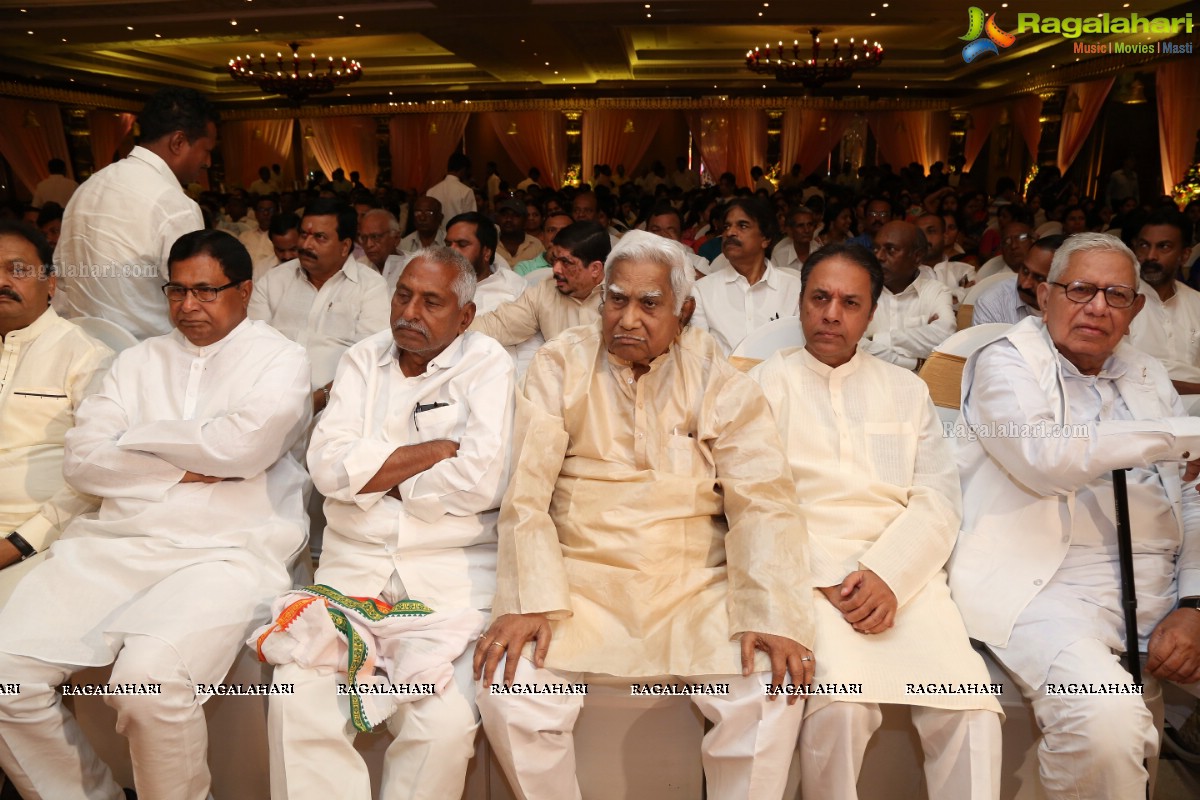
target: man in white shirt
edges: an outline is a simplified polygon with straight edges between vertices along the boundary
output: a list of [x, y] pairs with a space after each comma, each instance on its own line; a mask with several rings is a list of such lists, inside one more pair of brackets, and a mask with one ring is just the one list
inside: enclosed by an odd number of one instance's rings
[[255, 286], [249, 309], [249, 318], [266, 321], [290, 339], [304, 346], [312, 363], [312, 406], [314, 415], [323, 410], [327, 402], [339, 358], [352, 344], [388, 327], [386, 283], [380, 274], [353, 258], [351, 252], [355, 238], [357, 217], [354, 210], [338, 200], [320, 198], [307, 206], [302, 220], [299, 255], [297, 259], [274, 268]]
[[[964, 524], [949, 566], [951, 590], [971, 636], [985, 643], [1031, 702], [1042, 734], [1038, 750], [1042, 785], [1048, 798], [1130, 798], [1146, 796], [1147, 773], [1142, 762], [1158, 750], [1158, 733], [1142, 695], [1117, 657], [1126, 648], [1111, 470], [1126, 468], [1139, 634], [1148, 654], [1146, 677], [1176, 681], [1195, 693], [1200, 673], [1200, 498], [1195, 488], [1196, 464], [1184, 475], [1184, 463], [1200, 452], [1200, 419], [1187, 416], [1162, 364], [1121, 340], [1146, 299], [1137, 293], [1137, 258], [1119, 240], [1101, 233], [1071, 236], [1055, 254], [1048, 280], [1037, 288], [1044, 319], [1028, 318], [970, 356], [963, 375], [962, 421], [973, 434], [956, 440], [963, 493]], [[1074, 692], [1070, 686], [1099, 687], [1103, 694]]]
[[541, 177], [540, 170], [536, 167], [531, 167], [528, 172], [527, 177], [517, 184], [518, 191], [527, 191], [534, 187], [538, 187]]
[[944, 566], [952, 550], [961, 518], [958, 473], [924, 381], [862, 351], [858, 346], [883, 288], [884, 272], [873, 256], [854, 245], [836, 244], [823, 249], [806, 264], [800, 315], [806, 346], [778, 352], [751, 373], [763, 390], [786, 448], [808, 531], [819, 651], [814, 682], [848, 682], [862, 687], [860, 695], [808, 697], [800, 739], [801, 775], [805, 800], [858, 797], [856, 786], [866, 746], [882, 721], [880, 703], [908, 705], [924, 746], [927, 791], [930, 798], [991, 800], [999, 796], [1001, 751], [1000, 706], [991, 694], [914, 694], [911, 686], [931, 684], [985, 686], [991, 683], [986, 666], [972, 647], [948, 589]]
[[774, 214], [764, 201], [750, 197], [740, 197], [729, 201], [725, 207], [722, 252], [731, 265], [715, 271], [695, 285], [696, 308], [691, 324], [709, 332], [726, 355], [732, 352], [747, 334], [771, 320], [797, 316], [801, 282], [798, 274], [778, 270], [765, 256], [770, 245]]
[[275, 257], [275, 251], [270, 238], [271, 221], [277, 215], [277, 203], [271, 196], [257, 198], [254, 207], [255, 228], [240, 234], [238, 238], [250, 253], [254, 269], [254, 279], [259, 279], [272, 267], [280, 263]]
[[976, 275], [976, 283], [978, 284], [996, 275], [1010, 276], [1018, 271], [1036, 238], [1030, 225], [1023, 221], [1012, 221], [1003, 227], [1001, 242], [1001, 252], [980, 266]]
[[170, 248], [183, 233], [203, 228], [203, 219], [199, 206], [184, 194], [182, 186], [195, 181], [210, 162], [210, 153], [216, 141], [217, 112], [204, 96], [192, 89], [170, 88], [152, 95], [138, 118], [142, 141], [127, 157], [100, 170], [80, 187], [65, 210], [61, 237], [55, 253], [55, 270], [60, 284], [55, 308], [67, 317], [88, 316], [108, 319], [141, 339], [170, 332], [171, 326], [160, 292]]
[[460, 151], [450, 154], [447, 165], [447, 174], [443, 180], [428, 189], [426, 194], [440, 202], [443, 214], [447, 217], [452, 217], [465, 212], [478, 210], [474, 191], [466, 182], [470, 176], [471, 163], [469, 158]]
[[1190, 395], [1200, 394], [1200, 293], [1179, 280], [1182, 265], [1190, 254], [1190, 222], [1174, 208], [1169, 207], [1154, 212], [1147, 217], [1132, 241], [1134, 251], [1140, 262], [1141, 285], [1138, 290], [1146, 299], [1144, 307], [1130, 324], [1129, 341], [1136, 347], [1159, 359], [1166, 369], [1177, 392]]
[[563, 210], [548, 210], [545, 215], [540, 236], [540, 240], [546, 249], [536, 257], [528, 260], [512, 264], [513, 270], [519, 275], [523, 277], [539, 269], [548, 269], [552, 267], [549, 261], [549, 249], [558, 233], [573, 223], [573, 220], [569, 213]]
[[259, 197], [263, 197], [274, 193], [278, 191], [278, 187], [272, 182], [272, 177], [270, 169], [265, 165], [258, 168], [258, 178], [250, 184], [248, 188], [249, 194]]
[[31, 204], [33, 208], [39, 209], [47, 202], [57, 203], [60, 207], [65, 208], [80, 184], [66, 176], [66, 162], [59, 158], [51, 158], [47, 165], [49, 176], [38, 183], [35, 188]]
[[495, 255], [498, 243], [495, 227], [486, 216], [478, 212], [470, 212], [453, 217], [447, 225], [446, 241], [448, 246], [465, 257], [474, 271], [476, 283], [473, 299], [478, 314], [487, 313], [515, 300], [522, 295], [529, 286], [528, 282], [516, 274], [509, 266], [497, 264]]
[[46, 240], [31, 226], [13, 221], [0, 221], [0, 380], [0, 608], [20, 579], [44, 558], [45, 551], [74, 517], [96, 509], [98, 501], [67, 486], [62, 477], [63, 440], [83, 399], [94, 391], [111, 361], [112, 351], [72, 323], [61, 319], [48, 304], [57, 284], [52, 272], [52, 253]]
[[368, 261], [384, 278], [388, 288], [388, 297], [393, 290], [400, 270], [409, 256], [396, 255], [396, 250], [401, 238], [399, 223], [389, 211], [376, 208], [368, 211], [361, 217], [358, 227], [358, 240]]
[[710, 263], [703, 257], [698, 255], [689, 247], [680, 242], [683, 228], [683, 218], [679, 210], [669, 203], [664, 201], [657, 204], [651, 209], [646, 221], [646, 231], [661, 236], [679, 244], [681, 249], [687, 257], [693, 273], [693, 280], [702, 277], [712, 269]]
[[875, 253], [885, 272], [884, 289], [861, 346], [868, 352], [891, 363], [916, 371], [937, 345], [956, 331], [956, 324], [950, 291], [941, 282], [921, 274], [919, 267], [927, 247], [920, 229], [908, 222], [892, 221], [883, 226], [875, 237]]
[[433, 197], [426, 195], [417, 198], [413, 204], [413, 217], [414, 231], [401, 239], [397, 250], [398, 254], [412, 253], [425, 248], [445, 245], [443, 224], [444, 215], [440, 201]]
[[296, 259], [299, 254], [301, 219], [295, 213], [285, 212], [276, 215], [272, 220], [269, 231], [269, 239], [271, 243], [275, 261], [268, 267], [268, 271], [282, 263]]
[[258, 228], [258, 223], [251, 214], [245, 197], [241, 190], [233, 190], [225, 201], [224, 210], [217, 222], [216, 228], [230, 233], [239, 238], [242, 234]]
[[774, 248], [771, 254], [771, 260], [778, 268], [789, 269], [800, 272], [809, 254], [816, 249], [813, 245], [816, 226], [815, 216], [812, 210], [805, 206], [797, 206], [789, 211], [786, 224], [786, 236]]
[[1030, 249], [1016, 275], [1006, 277], [985, 290], [974, 300], [972, 325], [992, 323], [1014, 324], [1029, 316], [1041, 316], [1037, 295], [1037, 287], [1046, 281], [1049, 274], [1054, 253], [1066, 239], [1062, 234], [1040, 238]]
[[684, 194], [695, 189], [699, 188], [700, 182], [699, 175], [694, 171], [688, 169], [688, 159], [684, 156], [678, 156], [675, 161], [676, 165], [676, 170], [670, 177], [671, 185], [680, 189]]
[[470, 330], [481, 331], [496, 339], [506, 347], [519, 345], [540, 334], [547, 342], [569, 328], [592, 323], [598, 318], [604, 263], [610, 251], [608, 234], [597, 222], [575, 222], [557, 233], [549, 252], [553, 275], [526, 290], [516, 301], [504, 304], [493, 311], [476, 317]]
[[498, 203], [496, 211], [496, 222], [500, 230], [499, 240], [495, 250], [510, 266], [535, 258], [546, 249], [537, 237], [527, 234], [525, 230], [525, 223], [527, 212], [525, 203], [515, 198], [508, 198]]
[[207, 729], [198, 686], [222, 681], [248, 633], [265, 620], [268, 602], [292, 584], [287, 566], [304, 544], [303, 469], [290, 453], [309, 423], [308, 362], [303, 350], [266, 325], [247, 320], [252, 265], [243, 245], [222, 231], [198, 231], [182, 236], [169, 253], [166, 295], [175, 332], [143, 342], [120, 353], [97, 393], [85, 399], [65, 440], [64, 477], [77, 490], [102, 498], [98, 514], [78, 516], [54, 545], [51, 556], [24, 578], [0, 615], [0, 674], [21, 684], [20, 694], [0, 694], [0, 766], [25, 798], [118, 798], [122, 792], [65, 707], [58, 687], [82, 667], [113, 664], [106, 702], [117, 710], [116, 730], [129, 738], [136, 787], [144, 798], [203, 800], [210, 790]]
[[[420, 251], [404, 265], [391, 304], [391, 327], [353, 346], [341, 361], [330, 408], [315, 428], [308, 458], [313, 479], [324, 495], [328, 524], [315, 587], [325, 601], [316, 608], [327, 635], [339, 642], [329, 660], [280, 659], [274, 682], [294, 686], [294, 694], [272, 697], [269, 719], [272, 796], [281, 800], [372, 797], [367, 767], [353, 746], [355, 734], [385, 721], [395, 738], [386, 751], [383, 797], [456, 798], [461, 795], [478, 725], [470, 646], [482, 630], [495, 588], [497, 508], [507, 483], [513, 408], [514, 367], [494, 339], [465, 331], [474, 314], [474, 269], [458, 254], [444, 247]], [[406, 685], [437, 679], [436, 694], [407, 695], [391, 709], [368, 705], [350, 713], [337, 691], [348, 683]], [[380, 653], [380, 677], [365, 669], [347, 677], [346, 639], [333, 631], [325, 605], [354, 618], [372, 653]], [[269, 634], [260, 646], [269, 657], [272, 636], [293, 637], [300, 651], [315, 644], [295, 624], [287, 634]], [[380, 627], [406, 612], [425, 614], [418, 628]], [[358, 618], [351, 598], [375, 598], [375, 619]], [[428, 655], [417, 671], [406, 669], [405, 650]], [[276, 605], [284, 609], [298, 593], [293, 592]]]
[[921, 231], [926, 241], [926, 254], [922, 260], [921, 272], [943, 283], [951, 292], [954, 308], [956, 312], [968, 289], [975, 284], [975, 268], [966, 262], [952, 261], [944, 257], [945, 225], [943, 218], [937, 214], [923, 214], [913, 222]]

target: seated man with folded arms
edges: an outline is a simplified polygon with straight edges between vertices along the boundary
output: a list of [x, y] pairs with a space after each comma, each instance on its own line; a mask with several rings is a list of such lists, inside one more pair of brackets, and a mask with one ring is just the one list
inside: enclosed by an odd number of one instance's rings
[[884, 273], [874, 256], [854, 245], [836, 244], [820, 249], [805, 262], [800, 310], [806, 346], [778, 352], [750, 374], [761, 386], [786, 447], [808, 531], [820, 658], [815, 681], [861, 684], [860, 696], [809, 696], [800, 744], [803, 797], [812, 800], [854, 798], [866, 746], [882, 721], [880, 703], [908, 705], [925, 748], [926, 785], [930, 798], [986, 800], [1000, 795], [1000, 706], [988, 693], [933, 694], [913, 689], [936, 685], [987, 687], [988, 669], [972, 647], [948, 588], [944, 568], [959, 530], [960, 492], [954, 461], [924, 382], [908, 371], [882, 361], [857, 347], [883, 287]]
[[1140, 646], [1147, 652], [1146, 677], [1173, 680], [1196, 694], [1200, 677], [1200, 496], [1195, 487], [1196, 464], [1185, 474], [1184, 463], [1200, 455], [1200, 419], [1187, 416], [1161, 362], [1122, 341], [1127, 328], [1146, 300], [1137, 293], [1137, 259], [1120, 240], [1102, 233], [1073, 234], [1054, 255], [1048, 280], [1037, 288], [1043, 319], [1028, 317], [968, 358], [963, 377], [962, 419], [972, 433], [956, 440], [963, 495], [963, 526], [949, 565], [950, 587], [970, 635], [986, 644], [1031, 703], [1042, 734], [1038, 750], [1041, 781], [1048, 798], [1134, 798], [1146, 796], [1147, 773], [1142, 762], [1158, 750], [1158, 736], [1151, 713], [1118, 657], [1126, 648], [1111, 470], [1127, 469]]
[[209, 794], [207, 727], [196, 686], [221, 682], [249, 632], [266, 620], [270, 601], [291, 584], [288, 566], [304, 544], [303, 469], [289, 453], [310, 422], [309, 364], [303, 349], [264, 323], [247, 320], [252, 264], [246, 248], [228, 233], [208, 230], [183, 235], [170, 250], [166, 303], [175, 332], [145, 341], [120, 353], [98, 391], [80, 405], [77, 425], [66, 434], [63, 475], [76, 490], [102, 498], [98, 514], [77, 517], [51, 549], [51, 557], [26, 576], [0, 614], [0, 675], [21, 685], [20, 694], [0, 696], [0, 765], [25, 799], [120, 798], [122, 792], [61, 701], [57, 688], [83, 667], [112, 664], [111, 688], [148, 687], [154, 693], [111, 693], [104, 698], [117, 711], [117, 731], [129, 738], [136, 788], [143, 798], [202, 800]]
[[806, 537], [786, 460], [759, 387], [727, 363], [711, 336], [687, 324], [694, 307], [684, 254], [673, 243], [643, 231], [629, 231], [606, 262], [605, 299], [600, 323], [569, 330], [537, 351], [518, 400], [513, 477], [501, 508], [496, 618], [475, 649], [479, 708], [489, 740], [519, 797], [558, 800], [579, 798], [572, 732], [583, 696], [502, 693], [502, 686], [588, 682], [716, 684], [722, 690], [690, 697], [714, 726], [704, 739], [703, 756], [710, 797], [772, 800], [783, 793], [803, 704], [766, 693], [766, 684], [807, 683], [811, 675], [812, 599], [805, 552]]
[[[265, 658], [279, 664], [274, 682], [295, 686], [294, 694], [272, 696], [269, 719], [272, 796], [279, 799], [318, 798], [370, 799], [368, 768], [354, 748], [355, 734], [385, 722], [396, 738], [388, 747], [383, 774], [383, 796], [441, 800], [460, 797], [478, 726], [470, 646], [482, 631], [495, 589], [497, 507], [507, 483], [514, 382], [512, 361], [492, 338], [466, 330], [474, 314], [475, 269], [452, 249], [435, 247], [416, 252], [401, 271], [391, 303], [391, 327], [353, 346], [341, 360], [329, 410], [314, 429], [308, 458], [314, 482], [326, 499], [324, 545], [314, 587], [285, 595], [275, 606], [283, 614], [258, 645]], [[355, 675], [347, 675], [347, 638], [336, 631], [326, 608], [348, 617], [382, 676], [366, 665]], [[436, 681], [438, 691], [385, 695], [387, 704], [338, 694], [351, 681], [357, 686], [386, 685], [399, 689]], [[291, 621], [293, 604], [317, 598], [314, 609]]]
[[610, 251], [609, 237], [604, 228], [596, 222], [586, 221], [571, 224], [558, 232], [548, 250], [548, 257], [553, 268], [553, 275], [531, 287], [513, 302], [506, 303], [488, 313], [477, 316], [469, 329], [490, 335], [506, 347], [519, 345], [539, 334], [548, 342], [569, 328], [593, 323], [599, 316], [599, 306], [605, 261]]
[[83, 398], [95, 391], [112, 358], [112, 350], [85, 333], [80, 327], [59, 317], [49, 304], [56, 287], [51, 249], [43, 236], [29, 224], [0, 220], [0, 398], [0, 607], [25, 574], [44, 559], [44, 552], [76, 515], [95, 510], [99, 501], [66, 485], [62, 476], [63, 442]]
[[876, 235], [874, 253], [884, 270], [884, 286], [861, 345], [865, 351], [892, 364], [916, 371], [938, 345], [956, 331], [956, 323], [950, 290], [939, 281], [920, 272], [921, 261], [927, 248], [923, 234], [914, 224], [893, 220], [884, 225]]

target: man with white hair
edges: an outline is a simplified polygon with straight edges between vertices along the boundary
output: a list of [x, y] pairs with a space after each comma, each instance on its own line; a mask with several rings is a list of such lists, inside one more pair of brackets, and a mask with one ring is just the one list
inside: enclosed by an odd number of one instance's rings
[[504, 687], [609, 682], [624, 686], [649, 683], [715, 687], [690, 698], [714, 725], [703, 741], [709, 796], [724, 798], [780, 798], [803, 706], [765, 693], [765, 684], [807, 683], [811, 673], [812, 604], [805, 552], [806, 535], [787, 464], [760, 390], [726, 361], [710, 335], [687, 324], [695, 306], [683, 254], [672, 242], [642, 231], [629, 231], [607, 259], [600, 323], [569, 329], [537, 351], [518, 400], [513, 476], [501, 510], [495, 619], [475, 650], [479, 708], [488, 737], [511, 782], [523, 798], [579, 799], [572, 729], [584, 698], [577, 694], [508, 693]]
[[[421, 249], [402, 267], [391, 302], [390, 327], [352, 346], [340, 361], [329, 408], [314, 432], [307, 460], [329, 522], [314, 586], [284, 595], [273, 607], [281, 622], [260, 631], [260, 652], [278, 666], [274, 681], [295, 686], [295, 693], [271, 697], [269, 721], [272, 796], [276, 798], [371, 798], [368, 769], [354, 747], [355, 734], [385, 722], [396, 738], [387, 748], [382, 796], [439, 799], [461, 796], [478, 722], [469, 645], [483, 629], [495, 589], [497, 507], [507, 482], [514, 379], [513, 364], [493, 338], [466, 330], [474, 316], [475, 270], [462, 255], [447, 247]], [[432, 680], [438, 692], [380, 693], [401, 700], [385, 705], [338, 693], [348, 685], [409, 690]], [[366, 665], [349, 675], [347, 651], [357, 635], [380, 673]], [[339, 634], [330, 619], [335, 611], [352, 626]]]
[[398, 275], [408, 257], [397, 255], [396, 250], [401, 238], [400, 226], [393, 214], [385, 209], [371, 209], [364, 213], [358, 226], [358, 240], [369, 263], [384, 277], [389, 295], [394, 291]]
[[1127, 468], [1138, 627], [1150, 677], [1172, 680], [1195, 692], [1200, 675], [1200, 497], [1195, 488], [1196, 464], [1185, 473], [1183, 464], [1200, 454], [1200, 419], [1187, 417], [1162, 363], [1122, 341], [1132, 319], [1142, 309], [1136, 257], [1122, 242], [1108, 235], [1085, 233], [1070, 237], [1055, 253], [1047, 281], [1036, 287], [1043, 318], [1028, 317], [970, 357], [963, 376], [962, 417], [973, 433], [957, 442], [964, 503], [963, 527], [950, 563], [950, 586], [971, 636], [987, 644], [1031, 702], [1042, 733], [1039, 752], [1041, 781], [1049, 798], [1128, 798], [1144, 796], [1147, 774], [1142, 761], [1157, 751], [1158, 734], [1141, 694], [1118, 657], [1125, 649], [1111, 470]]

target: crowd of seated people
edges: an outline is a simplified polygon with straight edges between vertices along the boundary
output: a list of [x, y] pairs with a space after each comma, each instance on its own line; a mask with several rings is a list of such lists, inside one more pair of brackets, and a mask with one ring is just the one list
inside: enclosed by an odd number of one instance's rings
[[[198, 92], [165, 89], [142, 111], [140, 146], [78, 187], [65, 205], [0, 209], [0, 225], [0, 515], [10, 531], [0, 543], [0, 769], [24, 798], [205, 798], [211, 788], [201, 686], [219, 684], [243, 646], [275, 668], [267, 728], [273, 798], [370, 798], [372, 783], [354, 738], [387, 725], [383, 797], [458, 798], [481, 726], [518, 797], [580, 798], [573, 731], [589, 685], [686, 696], [712, 724], [701, 746], [709, 797], [781, 798], [798, 743], [804, 798], [852, 798], [883, 705], [908, 707], [925, 751], [924, 781], [931, 798], [998, 798], [1003, 720], [981, 651], [1003, 666], [1037, 714], [1041, 787], [1051, 797], [1141, 797], [1160, 735], [1127, 669], [1110, 470], [1127, 468], [1146, 680], [1200, 687], [1200, 421], [1184, 405], [1200, 391], [1200, 296], [1194, 264], [1200, 202], [1179, 211], [1168, 198], [1088, 197], [1048, 169], [1022, 195], [1010, 178], [985, 191], [957, 163], [811, 173], [702, 176], [683, 157], [628, 179], [623, 166], [595, 165], [589, 185], [546, 187], [535, 167], [519, 183], [456, 152], [443, 179], [424, 192], [337, 171], [292, 191], [265, 165], [247, 191], [185, 193], [209, 159], [220, 116]], [[114, 665], [106, 697], [131, 748], [136, 787], [121, 788], [81, 732], [57, 688], [83, 667]], [[920, 375], [927, 359], [973, 317], [1003, 325], [964, 364], [958, 435], [947, 436]], [[797, 345], [749, 362], [731, 358], [755, 331], [791, 318]], [[118, 354], [69, 321], [93, 317], [126, 331]], [[148, 700], [121, 688], [158, 686]]]

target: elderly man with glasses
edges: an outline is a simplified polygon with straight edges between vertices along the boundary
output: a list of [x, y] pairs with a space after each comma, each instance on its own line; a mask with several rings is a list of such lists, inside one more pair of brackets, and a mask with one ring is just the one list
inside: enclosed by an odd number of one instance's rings
[[1137, 292], [1138, 264], [1133, 252], [1111, 236], [1087, 233], [1071, 237], [1055, 253], [1047, 281], [1036, 287], [1043, 318], [1028, 317], [970, 357], [963, 376], [962, 416], [971, 434], [957, 442], [964, 503], [963, 527], [950, 563], [950, 586], [971, 636], [985, 643], [1032, 703], [1042, 734], [1039, 750], [1041, 780], [1048, 798], [1128, 798], [1144, 796], [1147, 773], [1142, 761], [1157, 752], [1158, 734], [1141, 692], [1118, 657], [1125, 649], [1111, 470], [1128, 469], [1128, 497], [1137, 601], [1137, 623], [1149, 677], [1175, 681], [1194, 693], [1200, 676], [1200, 498], [1194, 485], [1200, 453], [1200, 420], [1187, 416], [1161, 362], [1122, 341], [1131, 322], [1146, 302]]

